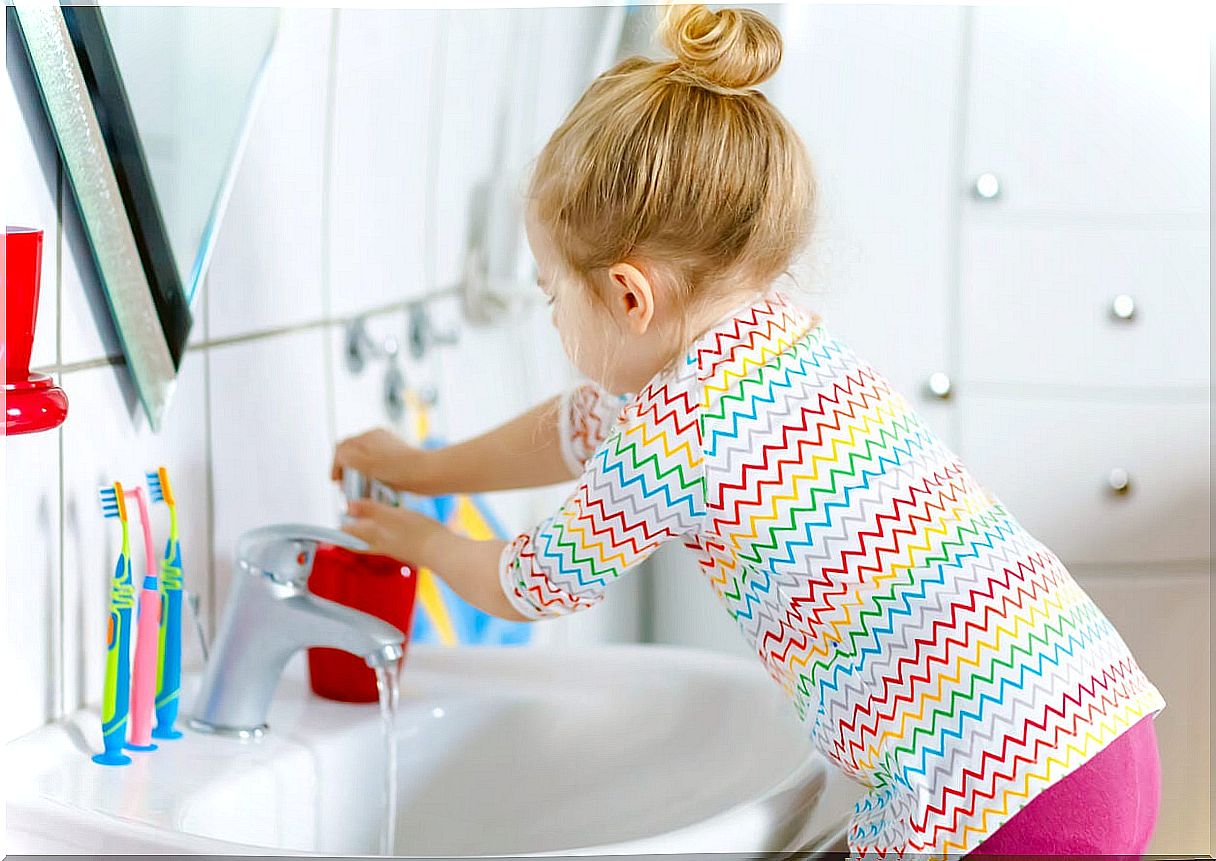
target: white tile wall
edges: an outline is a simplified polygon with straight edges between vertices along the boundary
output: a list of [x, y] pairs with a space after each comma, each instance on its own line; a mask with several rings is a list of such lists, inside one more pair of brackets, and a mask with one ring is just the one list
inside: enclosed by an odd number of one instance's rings
[[333, 313], [348, 314], [379, 304], [389, 304], [438, 288], [426, 282], [424, 260], [427, 223], [409, 215], [425, 211], [435, 125], [425, 119], [434, 115], [436, 63], [441, 62], [448, 13], [426, 10], [343, 10], [338, 25], [330, 191], [329, 274]]
[[208, 291], [210, 338], [217, 339], [315, 320], [323, 316], [322, 271], [323, 180], [333, 11], [324, 9], [286, 9], [262, 94], [219, 234], [204, 290]]
[[[437, 71], [441, 110], [436, 113], [441, 144], [433, 175], [435, 203], [432, 213], [436, 284], [446, 286], [458, 283], [470, 219], [470, 202], [477, 186], [494, 177], [495, 151], [505, 72], [510, 68], [508, 47], [516, 16], [508, 9], [483, 9], [449, 14], [442, 63]], [[496, 68], [502, 73], [487, 77], [486, 68]]]
[[[68, 367], [60, 379], [72, 405], [62, 431], [6, 439], [7, 672], [16, 705], [6, 711], [5, 738], [16, 736], [100, 696], [105, 605], [118, 534], [98, 513], [97, 486], [116, 479], [131, 483], [162, 462], [169, 468], [181, 506], [187, 584], [200, 593], [210, 629], [227, 592], [234, 541], [243, 530], [278, 520], [335, 524], [339, 498], [327, 475], [334, 439], [389, 421], [382, 399], [383, 363], [352, 376], [343, 363], [343, 318], [394, 303], [455, 278], [466, 226], [469, 188], [490, 174], [492, 122], [508, 31], [518, 11], [387, 12], [288, 10], [220, 235], [165, 429], [150, 433], [123, 366], [105, 362], [120, 351], [66, 179], [60, 180], [57, 154], [19, 44], [8, 43], [7, 82], [0, 94], [13, 154], [6, 176], [6, 218], [48, 230], [36, 364]], [[569, 382], [569, 372], [542, 313], [491, 330], [477, 330], [421, 364], [403, 359], [410, 385], [437, 384], [444, 395], [435, 411], [435, 429], [452, 438], [476, 433]], [[637, 597], [625, 590], [616, 605], [540, 634], [552, 643], [636, 636]], [[491, 502], [509, 527], [520, 527], [561, 501], [564, 487], [535, 494], [499, 494]], [[405, 314], [400, 310], [371, 317], [368, 328], [378, 339], [392, 332], [405, 344]], [[442, 326], [462, 326], [454, 302], [436, 314]], [[442, 67], [443, 111], [430, 93]], [[197, 645], [186, 628], [187, 660], [198, 663]], [[62, 267], [56, 268], [55, 235], [63, 227]], [[430, 150], [444, 153], [438, 173], [432, 172]], [[132, 544], [137, 565], [142, 551], [138, 532]], [[447, 274], [427, 284], [428, 267]], [[165, 512], [156, 509], [158, 542]], [[424, 187], [432, 175], [434, 200]]]
[[218, 607], [223, 607], [234, 564], [233, 553], [236, 540], [245, 530], [279, 522], [295, 522], [334, 525], [337, 499], [328, 478], [332, 443], [328, 419], [329, 406], [325, 384], [325, 342], [322, 332], [313, 330], [216, 348], [209, 351], [214, 509], [215, 594]]
[[52, 682], [59, 657], [60, 623], [60, 580], [59, 431], [13, 438], [6, 447], [5, 542], [8, 585], [6, 607], [5, 679], [8, 691], [4, 730], [6, 739], [36, 728], [59, 711], [59, 690]]

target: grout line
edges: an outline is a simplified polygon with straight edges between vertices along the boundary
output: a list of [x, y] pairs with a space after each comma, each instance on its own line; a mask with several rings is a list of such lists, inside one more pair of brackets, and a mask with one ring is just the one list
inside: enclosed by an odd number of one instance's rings
[[[431, 61], [430, 93], [425, 115], [429, 123], [426, 150], [425, 178], [423, 208], [423, 251], [422, 258], [424, 287], [428, 290], [438, 290], [439, 218], [439, 185], [445, 112], [442, 108], [447, 80], [448, 47], [451, 34], [453, 13], [449, 10], [435, 10], [436, 22], [436, 41]], [[446, 359], [444, 350], [432, 351], [417, 364], [424, 386], [428, 383], [438, 388], [444, 377]], [[443, 425], [447, 412], [446, 398], [431, 411], [431, 420], [439, 419], [436, 425]], [[401, 323], [407, 336], [411, 323], [408, 312]], [[402, 420], [407, 427], [411, 424], [411, 411], [407, 410]], [[459, 285], [454, 292], [459, 292]]]
[[[58, 647], [53, 663], [58, 681], [55, 714], [56, 719], [67, 713], [66, 642], [66, 579], [65, 565], [66, 495], [64, 433], [62, 426], [57, 429], [58, 488], [58, 572], [57, 633], [52, 636]], [[62, 364], [63, 248], [63, 232], [62, 211], [65, 181], [62, 161], [58, 160], [56, 172], [56, 242], [55, 246], [56, 264], [56, 364]]]
[[105, 356], [100, 358], [70, 363], [60, 363], [33, 368], [30, 371], [54, 375], [60, 375], [73, 372], [111, 366], [126, 365], [124, 356]]
[[438, 178], [441, 150], [444, 112], [440, 108], [446, 83], [447, 46], [449, 35], [451, 13], [445, 10], [437, 10], [435, 14], [442, 17], [438, 19], [438, 37], [432, 61], [430, 97], [426, 116], [431, 120], [427, 146], [426, 180], [424, 189], [423, 268], [424, 283], [428, 290], [436, 289], [438, 275], [437, 270]]
[[[334, 8], [331, 13], [323, 131], [321, 205], [321, 234], [320, 239], [322, 306], [325, 319], [331, 318], [333, 304], [331, 266], [333, 157], [336, 131], [335, 119], [338, 75], [338, 50], [341, 22], [341, 9]], [[324, 394], [326, 401], [326, 421], [331, 445], [337, 440], [336, 391], [332, 330], [327, 327], [324, 334], [323, 356]]]
[[[203, 597], [206, 603], [200, 608], [204, 616], [202, 625], [209, 643], [214, 640], [214, 620], [218, 614], [215, 609], [217, 589], [217, 551], [216, 546], [213, 433], [213, 423], [211, 377], [211, 352], [204, 349], [203, 355], [205, 488], [206, 543], [208, 548], [207, 575]], [[204, 340], [210, 335], [209, 290], [202, 296]]]

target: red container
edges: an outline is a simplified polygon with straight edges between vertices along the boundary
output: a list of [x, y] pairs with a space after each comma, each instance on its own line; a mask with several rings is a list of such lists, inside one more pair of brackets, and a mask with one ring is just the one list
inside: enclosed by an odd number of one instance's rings
[[66, 417], [68, 406], [66, 396], [49, 375], [28, 372], [36, 325], [40, 287], [43, 234], [41, 230], [7, 226], [4, 247], [5, 299], [6, 303], [4, 355], [5, 361], [5, 434], [10, 435], [51, 429], [60, 426]]
[[[395, 626], [408, 638], [414, 605], [417, 577], [412, 567], [390, 557], [357, 553], [338, 547], [322, 544], [316, 552], [307, 587], [313, 594], [374, 615]], [[320, 696], [344, 702], [366, 703], [379, 701], [374, 671], [359, 657], [340, 650], [328, 648], [310, 648], [308, 656], [311, 689]]]

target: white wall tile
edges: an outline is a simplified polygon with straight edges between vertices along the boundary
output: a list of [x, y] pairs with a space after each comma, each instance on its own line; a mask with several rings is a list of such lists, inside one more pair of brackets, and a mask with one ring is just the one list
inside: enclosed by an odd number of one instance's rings
[[450, 19], [442, 74], [440, 104], [432, 119], [439, 124], [439, 156], [435, 168], [434, 252], [437, 284], [442, 287], [453, 285], [460, 279], [470, 223], [470, 205], [475, 188], [495, 177], [495, 149], [500, 108], [506, 95], [503, 81], [518, 9], [463, 9], [447, 12]]
[[329, 478], [332, 451], [325, 386], [325, 338], [321, 331], [313, 330], [211, 349], [210, 354], [212, 453], [215, 521], [214, 540], [216, 607], [222, 612], [234, 563], [233, 555], [236, 539], [248, 530], [269, 524], [295, 522], [335, 527], [339, 510], [339, 495]]
[[36, 728], [56, 716], [60, 708], [58, 694], [60, 621], [60, 587], [59, 430], [5, 437], [5, 532], [6, 607], [5, 668], [6, 704], [3, 731], [6, 741]]
[[[98, 701], [104, 682], [104, 648], [110, 581], [119, 549], [120, 531], [116, 520], [102, 519], [97, 489], [116, 480], [127, 486], [145, 483], [144, 471], [163, 465], [168, 469], [177, 500], [186, 589], [200, 593], [205, 613], [210, 586], [209, 508], [207, 494], [207, 470], [204, 356], [187, 352], [169, 413], [160, 434], [151, 433], [124, 366], [104, 367], [65, 374], [63, 385], [72, 400], [72, 410], [64, 427], [64, 699], [67, 710]], [[168, 532], [167, 507], [153, 504], [151, 511], [156, 558], [160, 559]], [[183, 660], [187, 666], [201, 663], [193, 626], [187, 617], [183, 633]], [[141, 574], [144, 564], [142, 533], [135, 518], [130, 522], [133, 571]]]
[[339, 11], [329, 199], [330, 248], [329, 275], [332, 313], [343, 315], [394, 302], [437, 288], [425, 283], [424, 265], [429, 138], [440, 116], [434, 105], [433, 71], [447, 15], [431, 10], [351, 10]]
[[252, 124], [203, 289], [208, 291], [210, 336], [214, 339], [316, 319], [323, 313], [321, 260], [323, 161], [332, 10], [320, 9], [284, 9], [278, 40], [266, 72], [263, 95]]
[[41, 229], [44, 233], [38, 314], [30, 366], [36, 367], [55, 363], [57, 358], [57, 299], [58, 287], [57, 250], [59, 157], [25, 52], [15, 28], [6, 27], [6, 83], [0, 90], [0, 98], [7, 148], [4, 176], [4, 216], [6, 225]]

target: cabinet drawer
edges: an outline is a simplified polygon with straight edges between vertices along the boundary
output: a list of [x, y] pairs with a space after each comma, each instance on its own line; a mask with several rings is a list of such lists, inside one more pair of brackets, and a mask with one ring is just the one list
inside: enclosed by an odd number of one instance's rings
[[1205, 214], [1209, 207], [1209, 28], [1201, 15], [1178, 4], [1170, 10], [1163, 4], [1106, 4], [1100, 13], [1084, 4], [1036, 4], [1036, 8], [1008, 5], [972, 9], [965, 165], [968, 181], [991, 172], [1000, 186], [999, 196], [973, 202], [973, 206], [1021, 213], [1150, 215]]
[[964, 379], [1008, 383], [1153, 387], [1206, 386], [1210, 379], [1209, 233], [1204, 229], [1162, 229], [1077, 226], [1003, 225], [971, 218], [964, 230], [962, 252], [962, 359]]
[[[1208, 559], [1210, 500], [1209, 404], [1205, 403], [1177, 404], [1122, 404], [1077, 400], [1019, 400], [965, 396], [960, 398], [961, 456], [976, 478], [1003, 502], [1014, 517], [1067, 562], [1135, 562]], [[1124, 470], [1128, 484], [1122, 492], [1111, 487]]]

